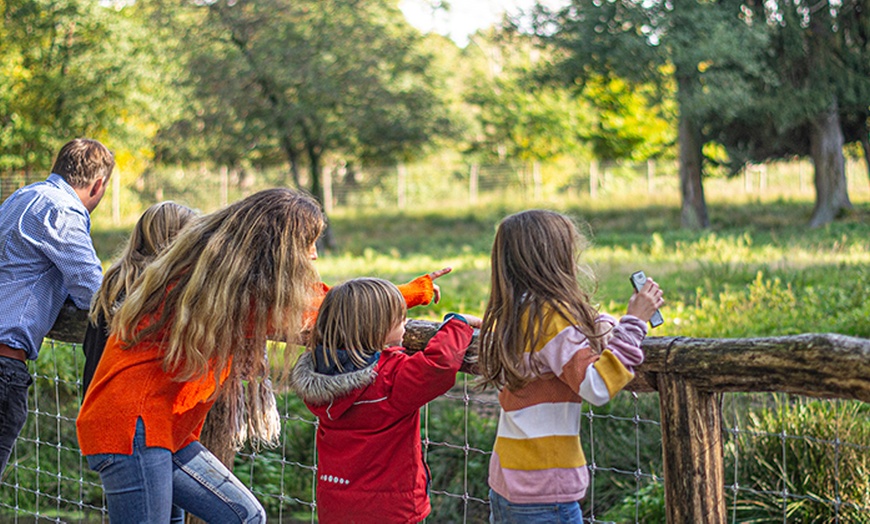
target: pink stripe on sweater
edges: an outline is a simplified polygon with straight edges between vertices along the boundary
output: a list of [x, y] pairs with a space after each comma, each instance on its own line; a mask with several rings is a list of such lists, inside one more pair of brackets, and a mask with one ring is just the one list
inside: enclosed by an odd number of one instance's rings
[[586, 465], [579, 468], [558, 468], [529, 471], [506, 469], [501, 467], [498, 454], [494, 452], [491, 458], [489, 469], [489, 486], [497, 493], [511, 502], [519, 504], [560, 503], [578, 501], [585, 497], [586, 492], [589, 482], [589, 474]]

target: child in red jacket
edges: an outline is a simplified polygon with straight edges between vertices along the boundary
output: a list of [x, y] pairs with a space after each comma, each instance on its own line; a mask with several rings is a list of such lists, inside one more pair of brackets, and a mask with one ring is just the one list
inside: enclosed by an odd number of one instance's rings
[[431, 512], [428, 493], [429, 471], [423, 459], [420, 432], [420, 408], [452, 387], [475, 328], [480, 325], [480, 318], [450, 314], [423, 351], [409, 356], [401, 348], [406, 312], [405, 300], [395, 285], [382, 279], [360, 278], [347, 281], [331, 289], [321, 305], [308, 350], [300, 358], [292, 373], [293, 388], [319, 420], [316, 445], [318, 456], [317, 508], [320, 523], [401, 523], [422, 521]]

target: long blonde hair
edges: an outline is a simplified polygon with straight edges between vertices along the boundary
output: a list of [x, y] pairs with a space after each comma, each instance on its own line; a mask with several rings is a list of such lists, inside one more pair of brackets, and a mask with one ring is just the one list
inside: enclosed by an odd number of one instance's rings
[[398, 288], [391, 282], [376, 278], [355, 278], [342, 283], [330, 289], [321, 304], [315, 327], [308, 343], [310, 350], [322, 344], [329, 363], [333, 363], [342, 369], [337, 353], [338, 350], [345, 350], [353, 363], [358, 366], [363, 366], [367, 356], [382, 349], [389, 333], [397, 324], [405, 319], [407, 308], [406, 302]]
[[480, 337], [479, 366], [482, 386], [508, 387], [513, 390], [520, 389], [538, 375], [540, 367], [532, 357], [529, 370], [524, 364], [525, 348], [535, 348], [543, 335], [547, 315], [556, 314], [568, 320], [588, 338], [594, 350], [600, 351], [600, 336], [596, 331], [597, 310], [591, 303], [591, 296], [580, 287], [578, 280], [581, 270], [577, 260], [587, 242], [570, 218], [555, 212], [544, 210], [529, 210], [506, 217], [500, 224], [497, 230], [492, 249], [491, 293], [484, 313]]
[[211, 367], [218, 378], [233, 357], [233, 370], [244, 370], [245, 377], [261, 377], [267, 374], [266, 337], [292, 341], [297, 338], [302, 316], [319, 279], [310, 257], [310, 248], [322, 232], [325, 222], [319, 204], [310, 196], [288, 189], [270, 189], [259, 192], [216, 212], [193, 219], [169, 247], [145, 269], [114, 318], [112, 328], [129, 347], [145, 340], [161, 344], [164, 349], [164, 368], [180, 381], [203, 376]]
[[119, 259], [113, 263], [105, 273], [101, 287], [94, 297], [89, 314], [90, 321], [96, 324], [101, 314], [107, 325], [111, 323], [114, 313], [131, 289], [134, 281], [154, 258], [168, 246], [185, 224], [196, 215], [195, 210], [168, 200], [151, 206], [144, 212], [137, 222]]

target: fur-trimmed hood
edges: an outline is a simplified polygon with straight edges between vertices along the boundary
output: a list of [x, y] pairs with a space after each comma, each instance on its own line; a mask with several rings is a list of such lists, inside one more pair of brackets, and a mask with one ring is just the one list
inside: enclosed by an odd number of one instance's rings
[[318, 373], [316, 369], [315, 359], [312, 351], [306, 351], [298, 360], [291, 374], [291, 386], [294, 391], [312, 410], [318, 416], [327, 416], [331, 419], [335, 419], [351, 407], [367, 386], [373, 383], [377, 375], [378, 360], [361, 369], [333, 375]]

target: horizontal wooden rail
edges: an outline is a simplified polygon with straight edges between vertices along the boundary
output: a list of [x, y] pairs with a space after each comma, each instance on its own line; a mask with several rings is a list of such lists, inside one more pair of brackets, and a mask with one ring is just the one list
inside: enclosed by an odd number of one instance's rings
[[[673, 337], [648, 337], [642, 342], [646, 360], [637, 370], [637, 377], [627, 388], [637, 392], [658, 391], [656, 381], [659, 374], [678, 374], [699, 390], [707, 392], [783, 392], [823, 398], [844, 398], [870, 402], [870, 340], [825, 332], [789, 336], [736, 339], [716, 339]], [[412, 320], [407, 325], [403, 345], [411, 352], [421, 351], [440, 325], [433, 322]], [[469, 349], [470, 361], [476, 353], [476, 340]]]
[[[822, 398], [842, 398], [870, 402], [870, 340], [829, 333], [812, 333], [790, 336], [736, 339], [709, 339], [678, 337], [647, 337], [642, 344], [646, 357], [628, 389], [639, 392], [658, 392], [660, 400], [667, 519], [669, 523], [725, 523], [727, 519], [724, 492], [724, 474], [720, 403], [717, 397], [721, 392], [782, 392]], [[222, 414], [227, 412], [218, 401], [209, 415], [203, 435], [203, 444], [213, 451], [227, 464], [231, 464], [234, 452], [231, 448], [229, 423]], [[66, 305], [48, 337], [61, 341], [82, 342], [87, 314]], [[407, 323], [403, 344], [409, 353], [421, 351], [440, 326], [436, 322], [412, 320]], [[476, 372], [477, 336], [468, 349], [463, 371]]]

